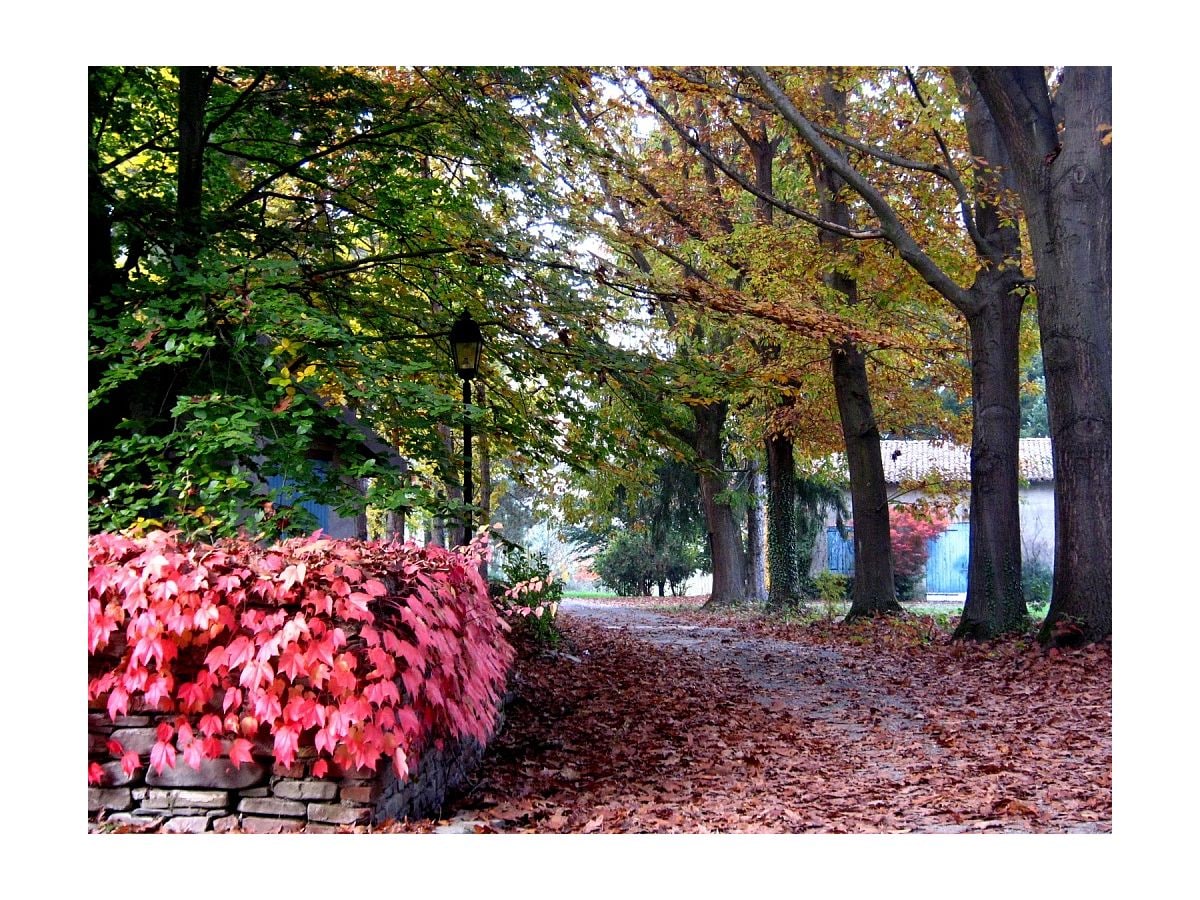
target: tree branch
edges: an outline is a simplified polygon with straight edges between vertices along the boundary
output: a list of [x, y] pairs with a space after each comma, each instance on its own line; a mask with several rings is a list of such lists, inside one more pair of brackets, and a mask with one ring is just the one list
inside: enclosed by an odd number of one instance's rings
[[647, 101], [672, 129], [707, 161], [714, 165], [746, 191], [788, 214], [809, 224], [844, 237], [857, 240], [878, 239], [885, 237], [884, 232], [877, 230], [863, 231], [846, 228], [824, 220], [775, 197], [773, 193], [763, 191], [743, 174], [727, 164], [706, 145], [695, 137], [666, 111], [650, 92], [647, 86], [639, 82]]
[[[256, 201], [266, 186], [283, 177], [294, 174], [304, 165], [321, 159], [356, 145], [382, 139], [411, 129], [411, 126], [396, 126], [374, 131], [360, 132], [320, 150], [304, 155], [283, 168], [262, 178], [239, 198], [227, 207], [228, 213]], [[244, 158], [254, 159], [250, 156], [223, 149], [222, 152]], [[274, 160], [260, 159], [258, 161], [269, 162]]]
[[880, 221], [884, 233], [900, 254], [930, 286], [960, 310], [965, 310], [973, 307], [967, 291], [950, 278], [917, 244], [883, 195], [848, 162], [844, 156], [826, 144], [812, 124], [796, 107], [762, 66], [746, 67], [777, 109], [819, 157], [868, 203]]
[[248, 100], [250, 96], [265, 79], [265, 70], [260, 70], [250, 85], [245, 88], [232, 103], [207, 126], [204, 131], [204, 139], [206, 143], [219, 127], [231, 118]]
[[[939, 173], [952, 185], [959, 200], [961, 213], [966, 229], [980, 256], [991, 259], [995, 256], [995, 250], [979, 231], [972, 212], [970, 198], [955, 169], [950, 152], [939, 130], [931, 126], [932, 131], [946, 165], [944, 170]], [[918, 102], [923, 109], [929, 109], [910, 67], [905, 66], [904, 70], [909, 84]]]

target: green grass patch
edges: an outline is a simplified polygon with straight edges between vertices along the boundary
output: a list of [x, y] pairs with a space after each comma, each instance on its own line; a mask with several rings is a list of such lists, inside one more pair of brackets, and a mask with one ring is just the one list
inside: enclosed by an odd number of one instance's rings
[[907, 612], [920, 616], [961, 616], [963, 609], [963, 604], [929, 604], [907, 603], [902, 605]]

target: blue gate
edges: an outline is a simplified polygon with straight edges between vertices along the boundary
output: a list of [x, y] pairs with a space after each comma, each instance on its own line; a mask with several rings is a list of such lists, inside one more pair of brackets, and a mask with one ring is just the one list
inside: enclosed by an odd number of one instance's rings
[[[929, 558], [926, 567], [926, 593], [964, 593], [967, 589], [967, 580], [969, 545], [969, 523], [957, 523], [951, 525], [943, 534], [928, 543]], [[853, 532], [849, 528], [844, 539], [835, 527], [831, 526], [827, 528], [828, 570], [845, 575], [854, 575], [854, 559]]]
[[835, 526], [829, 526], [827, 530], [828, 570], [835, 573], [850, 576], [854, 575], [854, 556], [853, 533], [851, 529], [847, 529], [845, 539], [841, 536]]
[[926, 568], [926, 593], [964, 593], [967, 589], [967, 579], [969, 550], [969, 523], [957, 523], [950, 525], [944, 533], [928, 543], [929, 557]]

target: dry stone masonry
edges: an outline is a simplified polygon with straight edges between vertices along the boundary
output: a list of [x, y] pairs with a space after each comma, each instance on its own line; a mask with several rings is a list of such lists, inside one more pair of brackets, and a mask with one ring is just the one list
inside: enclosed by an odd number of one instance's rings
[[273, 761], [270, 744], [260, 741], [255, 748], [255, 760], [235, 768], [228, 759], [204, 760], [197, 771], [179, 757], [175, 766], [158, 773], [145, 765], [129, 777], [108, 749], [108, 740], [118, 741], [126, 751], [137, 751], [144, 761], [156, 741], [156, 727], [165, 716], [133, 715], [112, 720], [101, 710], [89, 713], [89, 759], [100, 764], [105, 773], [103, 786], [88, 788], [89, 831], [101, 831], [114, 826], [150, 827], [178, 833], [227, 832], [236, 829], [250, 833], [337, 832], [352, 826], [438, 815], [448, 792], [462, 785], [481, 758], [483, 747], [475, 741], [447, 742], [427, 748], [406, 779], [398, 779], [389, 764], [378, 773], [365, 770], [341, 771], [331, 764], [328, 776], [315, 779], [310, 773], [316, 752], [302, 746], [295, 762], [287, 768]]

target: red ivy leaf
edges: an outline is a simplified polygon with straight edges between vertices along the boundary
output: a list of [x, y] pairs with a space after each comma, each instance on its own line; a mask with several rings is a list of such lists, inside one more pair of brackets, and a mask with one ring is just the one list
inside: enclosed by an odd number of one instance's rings
[[164, 768], [174, 768], [176, 760], [176, 748], [171, 744], [161, 740], [156, 742], [151, 751], [150, 758], [151, 766], [155, 769], [156, 773], [161, 774]]
[[107, 704], [107, 710], [111, 719], [114, 720], [123, 715], [127, 715], [128, 709], [129, 695], [122, 687], [118, 686], [112, 689]]
[[282, 766], [290, 766], [294, 761], [298, 749], [299, 729], [291, 725], [280, 725], [274, 734], [274, 755]]
[[140, 756], [135, 751], [130, 751], [123, 754], [121, 758], [121, 766], [123, 771], [127, 777], [132, 777], [141, 766]]
[[240, 765], [244, 762], [248, 762], [252, 761], [251, 742], [243, 738], [238, 738], [233, 741], [229, 753], [229, 758], [234, 767], [240, 769]]

